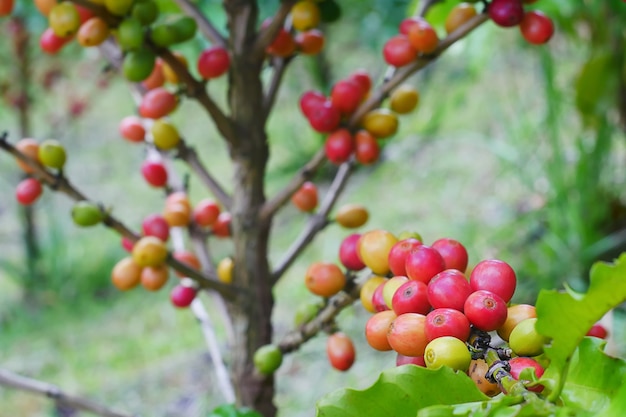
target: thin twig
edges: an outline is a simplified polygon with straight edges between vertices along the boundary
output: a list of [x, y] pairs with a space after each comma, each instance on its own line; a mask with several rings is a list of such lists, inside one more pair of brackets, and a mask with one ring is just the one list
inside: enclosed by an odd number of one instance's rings
[[291, 59], [286, 58], [274, 57], [272, 61], [273, 74], [267, 91], [264, 98], [263, 107], [263, 114], [266, 119], [270, 113], [273, 106], [286, 69]]
[[255, 56], [263, 56], [267, 47], [272, 43], [279, 31], [283, 26], [287, 17], [290, 12], [292, 7], [296, 2], [296, 0], [283, 0], [280, 6], [272, 18], [269, 24], [265, 28], [261, 29], [255, 42], [254, 51]]
[[312, 320], [285, 335], [279, 345], [280, 350], [284, 353], [295, 351], [304, 343], [316, 335], [321, 330], [333, 322], [335, 318], [342, 310], [351, 305], [359, 298], [361, 288], [362, 284], [357, 284], [348, 292], [341, 292], [330, 298], [326, 306], [320, 310]]
[[[33, 175], [41, 182], [56, 191], [61, 192], [67, 195], [75, 201], [92, 201], [76, 188], [65, 176], [54, 174], [32, 159], [18, 150], [11, 144], [7, 140], [7, 135], [5, 132], [0, 138], [0, 148], [6, 151], [29, 166], [34, 170]], [[177, 260], [170, 254], [167, 258], [166, 263], [171, 267], [195, 280], [201, 288], [207, 288], [217, 291], [227, 299], [233, 301], [238, 297], [243, 289], [238, 289], [230, 285], [225, 284], [217, 280], [217, 276], [209, 276], [200, 272]], [[101, 209], [103, 216], [103, 224], [119, 233], [121, 235], [128, 238], [134, 242], [139, 239], [139, 235], [131, 230], [107, 210]]]
[[83, 397], [66, 393], [57, 386], [44, 382], [30, 378], [25, 377], [7, 370], [0, 369], [0, 385], [5, 386], [32, 393], [41, 395], [57, 401], [62, 404], [67, 405], [75, 409], [90, 412], [103, 417], [134, 417], [133, 414], [111, 409], [104, 405]]
[[424, 0], [419, 4], [419, 8], [417, 12], [417, 15], [423, 17], [425, 16], [431, 7], [438, 3], [440, 3], [444, 0]]
[[200, 180], [213, 194], [226, 210], [230, 210], [232, 203], [232, 197], [224, 191], [223, 187], [218, 183], [214, 176], [210, 174], [203, 163], [199, 159], [197, 152], [191, 147], [190, 147], [182, 139], [177, 148], [178, 152], [177, 157], [186, 162], [188, 165]]
[[328, 219], [329, 214], [346, 184], [355, 165], [355, 161], [349, 161], [341, 165], [317, 212], [311, 219], [295, 241], [290, 247], [272, 274], [272, 278], [275, 283], [287, 270], [316, 235], [320, 231], [329, 224]]
[[215, 45], [224, 47], [226, 45], [226, 41], [210, 20], [199, 10], [197, 6], [188, 0], [174, 0], [176, 3], [184, 12], [195, 20], [198, 26], [199, 31], [209, 40]]

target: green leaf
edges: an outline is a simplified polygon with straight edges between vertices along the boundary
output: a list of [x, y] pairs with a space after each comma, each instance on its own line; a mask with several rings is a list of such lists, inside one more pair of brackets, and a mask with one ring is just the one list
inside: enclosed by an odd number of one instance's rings
[[434, 405], [459, 404], [469, 402], [483, 401], [489, 398], [480, 392], [471, 379], [464, 373], [456, 373], [452, 369], [445, 367], [435, 370], [409, 365], [404, 365], [383, 372], [372, 386], [364, 390], [342, 389], [324, 396], [317, 404], [317, 417], [415, 417], [418, 410]]
[[564, 384], [563, 376], [566, 371], [572, 355], [591, 326], [610, 310], [626, 300], [626, 255], [622, 255], [614, 265], [601, 262], [595, 263], [591, 270], [590, 285], [587, 294], [580, 294], [573, 291], [563, 292], [541, 290], [536, 305], [538, 320], [535, 328], [542, 334], [552, 339], [551, 345], [545, 347], [545, 353], [551, 362], [542, 379], [542, 383], [552, 391], [550, 398], [556, 401]]
[[595, 116], [603, 114], [614, 105], [615, 95], [615, 90], [617, 78], [611, 75], [617, 73], [614, 68], [616, 64], [613, 54], [609, 52], [601, 51], [594, 54], [583, 66], [576, 83], [576, 105], [578, 110], [585, 119], [593, 119]]
[[210, 413], [207, 417], [263, 417], [259, 413], [248, 408], [236, 408], [236, 406], [232, 404], [225, 404], [218, 407]]
[[585, 337], [572, 357], [570, 367], [561, 396], [564, 404], [581, 408], [585, 410], [596, 412], [606, 408], [617, 393], [625, 385], [626, 375], [626, 361], [606, 355], [602, 350], [605, 341], [597, 338]]

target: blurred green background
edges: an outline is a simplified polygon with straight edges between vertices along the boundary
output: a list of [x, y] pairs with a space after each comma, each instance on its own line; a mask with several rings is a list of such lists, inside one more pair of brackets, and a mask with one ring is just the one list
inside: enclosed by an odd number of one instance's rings
[[[594, 1], [540, 0], [534, 5], [556, 19], [557, 32], [548, 46], [528, 46], [517, 29], [502, 29], [488, 22], [429, 67], [408, 81], [420, 90], [420, 107], [414, 114], [402, 117], [398, 135], [386, 141], [380, 163], [358, 169], [339, 203], [362, 203], [370, 209], [370, 221], [360, 231], [376, 228], [419, 231], [427, 243], [446, 236], [463, 241], [470, 253], [470, 265], [488, 257], [506, 260], [515, 268], [520, 283], [514, 301], [532, 303], [539, 289], [567, 285], [584, 290], [588, 268], [596, 259], [611, 260], [624, 250], [626, 242], [625, 170], [626, 76], [626, 7], [620, 0]], [[50, 382], [120, 408], [150, 416], [202, 416], [221, 402], [204, 342], [192, 313], [171, 308], [168, 289], [152, 294], [140, 289], [121, 294], [109, 282], [110, 269], [124, 254], [116, 235], [102, 227], [86, 230], [74, 227], [69, 216], [70, 200], [48, 190], [32, 209], [19, 208], [12, 195], [21, 174], [9, 156], [0, 154], [0, 367]], [[146, 186], [138, 170], [146, 150], [123, 141], [116, 130], [119, 120], [135, 110], [125, 82], [111, 73], [95, 51], [72, 45], [54, 58], [37, 51], [37, 38], [45, 26], [44, 20], [22, 4], [20, 8], [30, 34], [27, 61], [15, 51], [15, 21], [0, 20], [0, 56], [11, 58], [0, 61], [0, 131], [8, 130], [12, 142], [23, 136], [58, 139], [70, 149], [66, 173], [85, 194], [113, 208], [115, 214], [136, 230], [144, 216], [161, 211], [162, 194]], [[415, 5], [407, 1], [341, 1], [342, 19], [326, 27], [327, 47], [322, 57], [295, 59], [286, 77], [268, 128], [273, 149], [267, 181], [270, 196], [316, 151], [323, 139], [311, 130], [295, 104], [302, 92], [313, 87], [328, 92], [332, 83], [359, 67], [367, 68], [379, 83], [384, 73], [380, 51], [385, 40], [397, 32], [397, 24]], [[277, 375], [280, 416], [310, 416], [318, 397], [341, 386], [364, 387], [372, 383], [380, 370], [394, 365], [395, 356], [372, 351], [361, 334], [368, 314], [358, 305], [338, 317], [339, 326], [358, 342], [357, 364], [347, 373], [335, 372], [325, 360], [325, 337], [318, 337], [287, 358]], [[336, 261], [340, 240], [352, 232], [329, 226], [276, 286], [275, 333], [277, 341], [292, 327], [294, 308], [314, 299], [302, 285], [303, 272], [313, 260]], [[188, 141], [197, 147], [205, 164], [226, 187], [232, 174], [224, 144], [195, 103], [185, 103], [172, 117]], [[0, 387], [0, 416], [55, 416], [54, 405], [47, 399]], [[271, 249], [272, 261], [278, 261], [307, 218], [292, 207], [285, 207], [275, 225]], [[622, 355], [626, 353], [622, 310], [617, 310], [615, 334]], [[220, 1], [204, 0], [200, 3], [223, 25]], [[190, 61], [206, 43], [199, 39], [180, 49]], [[315, 179], [323, 191], [328, 185], [334, 168], [326, 167]], [[217, 261], [230, 253], [228, 241], [211, 245]], [[189, 191], [194, 202], [207, 194], [192, 176]], [[216, 80], [208, 88], [223, 103], [225, 81]], [[220, 334], [225, 333], [210, 297], [204, 298]], [[267, 16], [277, 2], [265, 1], [261, 10]], [[23, 85], [27, 85], [31, 100], [23, 106]], [[174, 162], [181, 175], [188, 173], [182, 164]], [[441, 13], [457, 2], [446, 0]]]

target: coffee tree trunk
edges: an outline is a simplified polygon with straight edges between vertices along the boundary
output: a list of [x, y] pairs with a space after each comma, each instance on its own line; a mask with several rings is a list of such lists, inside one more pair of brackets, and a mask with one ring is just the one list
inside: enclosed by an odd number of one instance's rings
[[273, 304], [271, 275], [268, 262], [268, 244], [271, 225], [269, 221], [261, 221], [259, 214], [265, 199], [264, 180], [269, 151], [265, 129], [265, 118], [263, 108], [263, 90], [260, 75], [263, 57], [254, 53], [257, 15], [258, 11], [256, 1], [226, 1], [232, 55], [231, 74], [228, 96], [234, 135], [229, 141], [229, 152], [234, 165], [233, 196], [231, 209], [235, 267], [234, 274], [234, 283], [248, 292], [243, 295], [243, 302], [232, 304], [230, 308], [235, 328], [236, 339], [232, 359], [234, 385], [240, 403], [258, 410], [265, 416], [270, 417], [276, 415], [276, 408], [273, 403], [274, 391], [274, 381], [272, 377], [261, 377], [254, 372], [253, 355], [258, 347], [271, 342], [272, 336], [271, 319]]

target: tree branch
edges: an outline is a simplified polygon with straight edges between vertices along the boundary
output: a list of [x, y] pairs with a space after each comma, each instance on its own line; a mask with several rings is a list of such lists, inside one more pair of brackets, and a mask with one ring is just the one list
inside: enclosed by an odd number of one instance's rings
[[232, 197], [224, 191], [222, 187], [213, 176], [209, 173], [204, 164], [200, 161], [196, 151], [181, 140], [177, 149], [178, 151], [177, 157], [186, 162], [200, 180], [213, 194], [226, 209], [230, 210], [232, 203]]
[[[56, 191], [61, 192], [67, 195], [75, 201], [92, 201], [81, 192], [63, 175], [54, 174], [46, 169], [36, 161], [23, 154], [7, 141], [8, 134], [5, 132], [0, 137], [0, 148], [6, 151], [25, 163], [34, 170], [33, 175], [43, 184]], [[225, 284], [219, 281], [216, 276], [209, 276], [200, 272], [177, 260], [170, 253], [167, 258], [166, 262], [169, 266], [191, 278], [197, 281], [199, 287], [210, 289], [217, 291], [230, 301], [235, 301], [237, 297], [242, 296], [243, 289], [238, 289], [229, 284]], [[121, 235], [128, 238], [134, 242], [138, 240], [140, 236], [136, 233], [132, 231], [118, 219], [111, 215], [108, 210], [100, 209], [104, 216], [102, 223], [106, 226], [114, 230]]]
[[216, 46], [225, 47], [226, 41], [212, 23], [193, 3], [188, 0], [174, 0], [176, 3], [184, 12], [195, 20], [201, 33]]
[[303, 344], [333, 322], [338, 314], [345, 308], [353, 304], [359, 297], [362, 284], [355, 283], [354, 287], [347, 292], [342, 291], [330, 298], [328, 302], [317, 314], [313, 319], [285, 335], [278, 346], [283, 353], [287, 353], [295, 351]]
[[329, 224], [328, 219], [329, 214], [346, 184], [355, 165], [355, 161], [349, 161], [341, 165], [332, 183], [323, 200], [317, 213], [311, 218], [306, 226], [279, 263], [272, 275], [273, 282], [276, 282], [286, 271], [300, 254], [312, 241], [316, 234]]
[[93, 413], [103, 417], [134, 417], [131, 413], [114, 410], [96, 402], [86, 398], [66, 393], [56, 386], [48, 383], [22, 376], [4, 369], [0, 369], [0, 385], [1, 385], [44, 396], [76, 409]]
[[273, 106], [287, 66], [291, 61], [291, 59], [274, 57], [271, 62], [272, 62], [273, 74], [267, 91], [264, 98], [263, 106], [264, 118], [268, 117]]

